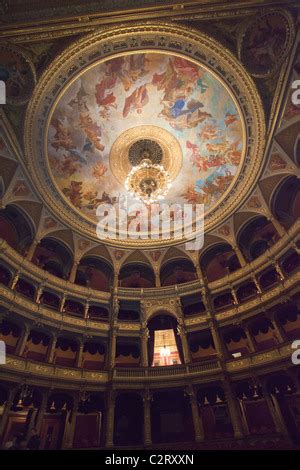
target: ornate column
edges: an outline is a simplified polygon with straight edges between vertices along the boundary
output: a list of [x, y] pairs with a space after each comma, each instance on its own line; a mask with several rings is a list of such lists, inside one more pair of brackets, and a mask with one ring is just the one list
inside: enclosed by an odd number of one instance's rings
[[106, 365], [108, 369], [113, 369], [115, 365], [116, 347], [117, 331], [117, 327], [114, 323], [110, 331], [110, 335], [108, 352], [106, 360]]
[[107, 403], [107, 413], [106, 428], [106, 432], [105, 447], [109, 448], [113, 447], [114, 429], [115, 406], [116, 397], [116, 393], [113, 389], [108, 392]]
[[249, 346], [250, 352], [252, 353], [256, 352], [256, 347], [254, 338], [250, 330], [250, 328], [248, 324], [242, 324], [242, 328], [244, 329], [247, 339]]
[[208, 293], [206, 288], [204, 287], [202, 287], [201, 290], [201, 299], [206, 310], [207, 314], [211, 315], [211, 307], [210, 302], [208, 298]]
[[82, 338], [79, 343], [79, 346], [76, 354], [76, 358], [75, 367], [79, 367], [78, 368], [82, 367], [83, 350], [84, 346], [84, 341]]
[[35, 423], [38, 413], [38, 408], [31, 408], [28, 412], [27, 421], [27, 425], [26, 438], [28, 439], [30, 435], [31, 430], [35, 427]]
[[179, 322], [181, 323], [178, 323], [177, 329], [179, 336], [180, 336], [182, 345], [184, 360], [185, 363], [190, 363], [191, 361], [191, 355], [188, 343], [186, 334], [186, 330], [185, 326], [183, 322]]
[[283, 328], [278, 320], [276, 319], [274, 314], [273, 314], [270, 319], [272, 325], [276, 335], [276, 338], [280, 344], [286, 342], [287, 338], [286, 334]]
[[155, 287], [159, 287], [161, 286], [160, 275], [159, 271], [155, 271]]
[[239, 399], [238, 398], [238, 402], [240, 409], [242, 422], [244, 427], [245, 435], [250, 435], [249, 427], [248, 424], [246, 415], [245, 404], [243, 400]]
[[120, 308], [120, 302], [118, 298], [117, 293], [113, 293], [112, 296], [112, 311], [111, 318], [112, 322], [114, 322], [118, 320], [118, 316]]
[[64, 293], [63, 296], [62, 296], [59, 309], [60, 313], [63, 313], [64, 311], [64, 307], [66, 299], [66, 297]]
[[197, 278], [200, 280], [201, 284], [204, 284], [204, 277], [201, 269], [198, 263], [195, 263], [194, 265], [196, 270]]
[[148, 345], [149, 331], [145, 323], [143, 322], [141, 330], [141, 366], [144, 367], [148, 367]]
[[84, 319], [88, 319], [88, 315], [89, 307], [90, 305], [88, 300], [87, 299], [84, 307]]
[[276, 260], [272, 262], [273, 265], [276, 271], [279, 276], [279, 277], [282, 282], [285, 278], [285, 274], [284, 274], [278, 261]]
[[286, 436], [289, 434], [283, 417], [278, 403], [277, 398], [274, 394], [270, 394], [268, 391], [266, 383], [264, 379], [263, 378], [260, 382], [262, 386], [263, 396], [266, 401], [267, 404], [274, 423], [276, 431], [277, 432]]
[[199, 408], [196, 395], [192, 385], [190, 385], [186, 388], [185, 393], [189, 398], [191, 407], [193, 422], [195, 436], [195, 440], [196, 442], [200, 442], [204, 440], [204, 433], [202, 420], [199, 414]]
[[1, 416], [0, 425], [0, 441], [2, 437], [2, 435], [6, 426], [10, 410], [14, 400], [16, 392], [17, 392], [17, 388], [11, 388], [8, 393], [8, 397], [6, 401], [4, 406], [4, 410]]
[[26, 254], [26, 259], [29, 261], [31, 261], [35, 252], [36, 248], [40, 242], [40, 240], [36, 239], [34, 239], [31, 244]]
[[44, 287], [44, 285], [42, 284], [40, 284], [36, 292], [35, 301], [38, 305], [40, 303], [40, 299], [43, 293]]
[[217, 354], [221, 360], [225, 360], [228, 355], [223, 339], [220, 334], [218, 328], [216, 320], [212, 317], [208, 320], [208, 324], [210, 328]]
[[177, 332], [181, 338], [181, 342], [183, 351], [184, 361], [186, 363], [190, 363], [191, 361], [191, 356], [189, 347], [186, 335], [186, 328], [184, 323], [184, 319], [180, 297], [178, 296], [176, 299], [176, 309], [178, 320]]
[[243, 254], [238, 246], [239, 245], [235, 245], [233, 246], [233, 250], [234, 250], [236, 254], [238, 259], [241, 266], [242, 267], [246, 266], [246, 261]]
[[35, 423], [35, 427], [37, 431], [38, 434], [40, 434], [43, 420], [44, 416], [46, 412], [48, 399], [49, 392], [47, 391], [45, 391], [42, 396], [42, 401], [38, 410], [38, 411]]
[[117, 269], [117, 266], [114, 271], [113, 284], [113, 288], [114, 290], [118, 288], [119, 282], [119, 269]]
[[63, 440], [62, 448], [65, 449], [71, 449], [73, 445], [74, 434], [75, 432], [76, 419], [78, 410], [79, 400], [79, 396], [75, 396], [74, 398], [73, 407], [71, 411], [67, 413], [64, 433]]
[[149, 390], [150, 389], [146, 389], [144, 392], [143, 396], [143, 400], [144, 422], [144, 445], [146, 446], [150, 446], [152, 445], [151, 424], [151, 402], [153, 399], [152, 395]]
[[23, 355], [28, 338], [30, 331], [30, 329], [28, 325], [24, 325], [24, 329], [18, 341], [16, 348], [15, 354], [21, 356]]
[[49, 363], [53, 363], [54, 354], [56, 346], [57, 339], [57, 335], [55, 333], [52, 337], [51, 342], [48, 347], [47, 355], [46, 357], [46, 361]]
[[241, 417], [239, 404], [233, 390], [229, 379], [225, 378], [222, 384], [225, 394], [225, 396], [234, 432], [234, 437], [239, 438], [244, 437], [244, 433], [242, 419]]
[[262, 290], [257, 279], [255, 275], [252, 275], [252, 279], [255, 285], [257, 290], [257, 294], [262, 294]]
[[231, 294], [233, 298], [234, 304], [234, 305], [238, 305], [239, 303], [235, 289], [231, 286]]
[[18, 281], [20, 277], [20, 273], [21, 272], [17, 271], [11, 281], [10, 287], [12, 291], [13, 290], [14, 290]]
[[74, 283], [76, 276], [78, 266], [79, 262], [78, 260], [74, 260], [73, 265], [72, 265], [68, 280], [73, 283]]
[[278, 425], [280, 426], [281, 430], [281, 431], [284, 435], [289, 436], [289, 433], [284, 419], [279, 405], [277, 397], [275, 394], [271, 394], [271, 399], [273, 402], [273, 404], [277, 418], [275, 419], [278, 421]]

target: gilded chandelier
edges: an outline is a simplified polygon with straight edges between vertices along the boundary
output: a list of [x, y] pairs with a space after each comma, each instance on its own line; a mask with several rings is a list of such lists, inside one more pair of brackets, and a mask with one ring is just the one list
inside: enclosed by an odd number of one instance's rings
[[168, 173], [161, 164], [154, 163], [148, 158], [144, 158], [141, 163], [133, 167], [129, 173], [125, 181], [125, 188], [132, 196], [141, 200], [146, 204], [150, 204], [163, 199], [170, 189], [171, 183], [170, 177]]
[[132, 196], [142, 201], [146, 204], [151, 204], [164, 198], [171, 186], [171, 180], [170, 176], [161, 163], [163, 158], [163, 153], [159, 144], [153, 140], [147, 139], [140, 139], [133, 144], [130, 148], [128, 157], [130, 162], [133, 166], [125, 181], [125, 188]]

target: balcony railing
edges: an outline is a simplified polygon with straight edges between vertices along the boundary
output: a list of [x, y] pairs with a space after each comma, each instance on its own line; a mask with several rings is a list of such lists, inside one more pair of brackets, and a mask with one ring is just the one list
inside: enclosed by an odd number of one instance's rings
[[[247, 372], [251, 375], [254, 369], [267, 366], [273, 366], [277, 369], [291, 360], [293, 350], [291, 346], [291, 342], [287, 342], [267, 351], [252, 353], [251, 355], [240, 358], [228, 360], [222, 364], [219, 359], [207, 360], [201, 362], [179, 365], [160, 367], [138, 368], [114, 368], [112, 376], [113, 381], [122, 383], [126, 382], [134, 383], [145, 382], [164, 382], [164, 380], [184, 380], [187, 378], [197, 378], [213, 376], [223, 372], [225, 370], [229, 373]], [[83, 383], [92, 387], [104, 385], [110, 378], [109, 372], [105, 370], [88, 370], [77, 368], [66, 368], [52, 364], [33, 361], [18, 356], [8, 355], [6, 364], [1, 366], [1, 377], [13, 380], [14, 375], [17, 379], [21, 376], [30, 378], [33, 376], [35, 381], [47, 381], [55, 379], [55, 382], [61, 386], [65, 383]]]
[[[92, 302], [99, 302], [107, 305], [110, 298], [110, 293], [100, 291], [75, 284], [59, 278], [47, 272], [35, 265], [13, 249], [2, 239], [0, 239], [0, 258], [7, 262], [12, 268], [24, 274], [37, 286], [41, 284], [52, 290], [58, 294], [64, 294], [78, 300], [88, 299]], [[285, 253], [295, 242], [300, 233], [300, 219], [288, 230], [285, 235], [281, 238], [261, 256], [249, 263], [244, 267], [218, 280], [208, 283], [209, 292], [213, 295], [217, 294], [230, 285], [234, 287], [236, 284], [240, 284], [245, 281], [255, 273], [266, 269], [270, 263], [270, 259], [277, 259]], [[118, 294], [120, 298], [141, 299], [156, 297], [171, 297], [183, 295], [199, 291], [201, 284], [200, 279], [175, 286], [142, 289], [136, 288], [118, 288]]]
[[[53, 326], [60, 327], [63, 325], [65, 329], [72, 328], [72, 330], [77, 329], [81, 334], [87, 330], [93, 331], [97, 334], [107, 335], [110, 326], [107, 322], [91, 320], [72, 316], [37, 303], [25, 297], [21, 294], [5, 286], [0, 284], [0, 294], [1, 304], [4, 309], [13, 310], [30, 320], [36, 321], [49, 320]], [[263, 306], [267, 306], [269, 302], [291, 294], [294, 289], [298, 290], [300, 281], [300, 271], [299, 269], [289, 277], [282, 281], [266, 292], [260, 294], [258, 298], [254, 298], [215, 314], [215, 317], [220, 323], [230, 321], [234, 318], [240, 317], [251, 312], [255, 312]], [[205, 312], [200, 315], [196, 315], [185, 319], [185, 323], [191, 331], [207, 323], [207, 315]], [[141, 323], [131, 323], [119, 321], [118, 324], [119, 330], [124, 332], [129, 330], [136, 333], [140, 333]]]

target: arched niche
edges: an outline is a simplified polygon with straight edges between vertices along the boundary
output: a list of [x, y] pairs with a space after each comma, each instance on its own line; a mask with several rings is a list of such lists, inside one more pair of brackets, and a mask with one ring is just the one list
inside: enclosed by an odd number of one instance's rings
[[50, 309], [58, 310], [60, 305], [60, 300], [59, 296], [50, 291], [46, 290], [43, 290], [43, 292], [40, 298], [40, 303], [46, 306], [52, 308]]
[[34, 227], [29, 217], [18, 207], [14, 205], [9, 205], [5, 208], [0, 210], [0, 237], [7, 241], [10, 246], [22, 254], [24, 254], [27, 248], [33, 240], [34, 234]]
[[202, 271], [206, 277], [208, 282], [211, 282], [224, 277], [230, 273], [235, 271], [241, 267], [239, 261], [235, 252], [231, 246], [227, 243], [221, 243], [212, 246], [205, 251], [200, 258], [200, 264]]
[[70, 249], [61, 241], [55, 238], [46, 237], [41, 240], [39, 244], [36, 248], [32, 260], [32, 262], [43, 269], [51, 274], [56, 276], [60, 278], [67, 279], [70, 270], [73, 262], [73, 255]]
[[155, 275], [153, 269], [149, 265], [142, 263], [129, 263], [122, 266], [119, 273], [119, 284], [121, 287], [136, 288], [148, 288], [155, 287]]
[[171, 365], [175, 365], [180, 363], [184, 363], [183, 349], [182, 346], [181, 339], [178, 333], [178, 321], [173, 315], [165, 311], [158, 311], [148, 320], [147, 325], [149, 331], [148, 346], [148, 366]]
[[272, 211], [275, 217], [279, 220], [281, 224], [288, 228], [295, 222], [299, 219], [300, 215], [300, 180], [295, 176], [289, 176], [281, 183], [275, 192], [272, 199], [271, 203]]
[[110, 263], [101, 258], [93, 256], [86, 256], [81, 259], [77, 269], [75, 283], [81, 285], [86, 286], [99, 291], [109, 292], [110, 288], [113, 278], [113, 269]]
[[180, 284], [187, 282], [192, 281], [196, 279], [196, 271], [195, 267], [191, 261], [183, 258], [183, 259], [178, 258], [176, 259], [170, 260], [163, 264], [160, 271], [160, 281], [162, 286], [166, 286]]
[[268, 249], [279, 239], [279, 235], [271, 221], [270, 221], [264, 216], [257, 216], [251, 220], [243, 226], [238, 234], [237, 238], [238, 244], [247, 261], [251, 261], [257, 258], [263, 254]]

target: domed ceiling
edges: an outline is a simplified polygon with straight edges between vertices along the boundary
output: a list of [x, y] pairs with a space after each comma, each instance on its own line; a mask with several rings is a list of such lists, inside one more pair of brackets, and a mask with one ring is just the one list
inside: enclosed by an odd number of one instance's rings
[[[172, 203], [203, 202], [207, 211], [220, 200], [238, 174], [244, 150], [242, 122], [238, 107], [228, 90], [214, 74], [202, 66], [180, 56], [162, 52], [154, 53], [149, 52], [128, 54], [104, 61], [83, 72], [64, 91], [53, 110], [48, 133], [48, 159], [54, 181], [70, 203], [90, 218], [96, 220], [96, 209], [100, 202], [118, 203], [127, 193], [122, 180], [122, 166], [124, 179], [131, 167], [128, 151], [121, 156], [126, 162], [118, 161], [121, 152], [141, 138], [161, 142], [162, 136], [171, 146], [168, 168], [174, 167], [172, 188], [167, 194], [163, 202]], [[112, 151], [117, 140], [117, 152]]]
[[[161, 167], [168, 176], [159, 174], [158, 183], [167, 182], [162, 202], [169, 204], [205, 204], [205, 230], [209, 230], [224, 222], [247, 197], [261, 170], [264, 148], [265, 118], [259, 95], [252, 80], [235, 56], [204, 34], [181, 27], [167, 26], [156, 23], [100, 31], [84, 38], [73, 44], [52, 62], [39, 81], [27, 111], [25, 137], [26, 163], [36, 186], [44, 196], [44, 201], [49, 210], [77, 232], [96, 240], [97, 207], [102, 203], [119, 204], [137, 202], [128, 183], [129, 174], [146, 159]], [[137, 247], [143, 248], [182, 243], [183, 238], [165, 237], [163, 232], [158, 239], [128, 240], [117, 236], [109, 238], [106, 243], [128, 248]], [[137, 185], [147, 189], [157, 183], [147, 179]]]

